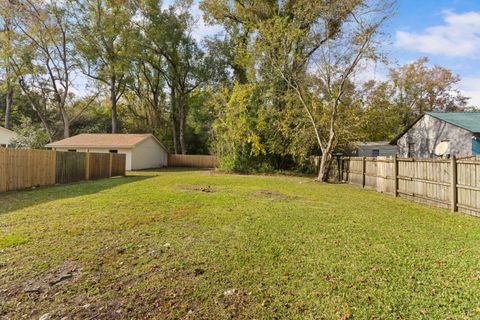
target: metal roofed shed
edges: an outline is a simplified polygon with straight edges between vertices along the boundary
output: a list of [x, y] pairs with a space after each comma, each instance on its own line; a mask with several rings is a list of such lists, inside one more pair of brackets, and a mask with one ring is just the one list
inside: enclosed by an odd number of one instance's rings
[[[422, 157], [431, 158], [441, 156], [473, 156], [480, 155], [480, 112], [427, 112], [421, 116], [390, 143], [398, 145], [399, 156], [404, 157]], [[438, 155], [435, 151], [440, 144], [448, 146], [443, 155]]]

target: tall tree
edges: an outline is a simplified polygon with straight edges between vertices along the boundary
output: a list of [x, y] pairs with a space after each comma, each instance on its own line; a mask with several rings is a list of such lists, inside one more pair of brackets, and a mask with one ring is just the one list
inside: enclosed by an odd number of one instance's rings
[[[322, 181], [326, 181], [333, 151], [338, 142], [339, 119], [343, 119], [348, 104], [345, 100], [351, 78], [362, 60], [370, 58], [375, 59], [375, 39], [383, 22], [391, 14], [391, 7], [388, 1], [346, 0], [324, 1], [237, 1], [225, 2], [213, 0], [203, 0], [202, 7], [214, 22], [221, 23], [228, 29], [234, 26], [248, 32], [246, 49], [248, 54], [242, 55], [248, 71], [249, 80], [268, 87], [269, 96], [265, 110], [270, 110], [276, 117], [272, 123], [284, 122], [289, 123], [288, 127], [303, 128], [303, 123], [294, 117], [289, 119], [281, 117], [296, 115], [308, 120], [318, 149], [323, 153], [318, 178]], [[290, 138], [286, 134], [277, 145]], [[301, 113], [289, 111], [300, 107]]]
[[142, 9], [142, 15], [145, 20], [141, 25], [143, 37], [143, 45], [145, 49], [144, 59], [163, 77], [170, 91], [170, 112], [174, 149], [177, 153], [177, 136], [182, 155], [187, 152], [185, 137], [186, 120], [188, 109], [188, 98], [192, 91], [204, 84], [208, 78], [208, 68], [204, 53], [197, 45], [191, 34], [194, 21], [188, 10], [190, 7], [171, 7], [166, 10], [162, 10], [161, 5], [156, 1], [146, 1], [146, 5]]
[[408, 112], [405, 116], [405, 126], [415, 118], [427, 111], [460, 111], [464, 109], [468, 102], [468, 98], [464, 96], [456, 86], [460, 82], [460, 78], [450, 70], [438, 65], [428, 66], [428, 58], [424, 57], [398, 68], [390, 70], [389, 77], [395, 88], [395, 96], [397, 103], [401, 106], [405, 106]]
[[4, 124], [5, 128], [10, 129], [11, 122], [10, 120], [13, 103], [13, 99], [14, 87], [13, 89], [14, 75], [11, 65], [12, 47], [13, 36], [15, 31], [13, 22], [14, 8], [14, 2], [11, 0], [8, 0], [0, 2], [0, 47], [1, 65], [4, 70], [6, 99], [5, 104], [5, 113]]
[[[16, 26], [19, 32], [23, 37], [23, 42], [16, 49], [21, 53], [12, 59], [13, 68], [20, 81], [20, 86], [23, 92], [39, 112], [40, 118], [45, 117], [48, 111], [57, 112], [63, 126], [63, 138], [70, 137], [70, 123], [75, 120], [84, 109], [75, 110], [74, 95], [72, 91], [74, 74], [76, 67], [76, 53], [73, 47], [72, 39], [73, 35], [72, 31], [73, 13], [69, 1], [18, 1], [17, 3], [18, 17], [16, 21]], [[48, 126], [49, 120], [43, 119], [47, 129], [52, 136], [52, 129]]]
[[125, 92], [128, 81], [128, 77], [131, 60], [133, 20], [135, 15], [134, 1], [124, 1], [102, 0], [86, 1], [78, 0], [76, 4], [77, 26], [76, 48], [81, 56], [81, 64], [84, 74], [108, 88], [112, 123], [112, 134], [119, 131], [117, 111], [117, 104]]
[[390, 139], [398, 134], [425, 112], [432, 111], [461, 111], [466, 108], [469, 98], [464, 96], [458, 88], [459, 77], [453, 74], [451, 70], [437, 65], [429, 66], [427, 57], [399, 67], [391, 69], [387, 80], [382, 82], [370, 81], [364, 84], [359, 94], [364, 110], [362, 118], [363, 127], [362, 131], [366, 140], [374, 141]]

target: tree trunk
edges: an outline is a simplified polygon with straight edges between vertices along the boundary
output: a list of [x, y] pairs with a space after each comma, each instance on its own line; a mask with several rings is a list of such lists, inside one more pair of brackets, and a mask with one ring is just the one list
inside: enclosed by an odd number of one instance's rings
[[[11, 113], [13, 102], [13, 89], [10, 77], [11, 77], [10, 58], [10, 53], [7, 54], [6, 61], [5, 75], [6, 81], [6, 103], [5, 116], [5, 120], [4, 124], [6, 129], [10, 129], [11, 125], [10, 120]], [[8, 19], [8, 12], [4, 22], [7, 44], [8, 51], [10, 51], [11, 37], [10, 31], [10, 26], [11, 22], [9, 17]]]
[[177, 136], [176, 127], [176, 122], [174, 117], [172, 114], [172, 119], [171, 123], [172, 127], [172, 136], [173, 142], [174, 154], [178, 154]]
[[156, 132], [159, 126], [160, 120], [160, 115], [159, 100], [159, 96], [158, 92], [153, 92], [153, 107], [152, 105], [153, 110], [152, 123], [153, 131], [155, 131]]
[[186, 106], [185, 105], [185, 96], [186, 95], [182, 94], [180, 96], [178, 110], [179, 108], [179, 140], [182, 154], [186, 154], [187, 153], [186, 148], [184, 134], [185, 136], [185, 117], [186, 119], [185, 110]]
[[117, 133], [118, 131], [117, 110], [117, 101], [116, 82], [116, 78], [114, 74], [111, 78], [110, 87], [110, 101], [111, 105], [112, 121], [112, 133]]
[[31, 101], [29, 96], [27, 96], [34, 111], [36, 111], [36, 112], [40, 119], [44, 127], [47, 132], [48, 138], [49, 138], [49, 142], [54, 142], [52, 131], [45, 116], [42, 113]]
[[331, 164], [333, 158], [332, 157], [331, 150], [329, 153], [325, 152], [326, 153], [322, 154], [317, 180], [323, 182], [328, 182], [329, 175], [329, 171]]
[[68, 115], [67, 115], [65, 110], [63, 106], [61, 109], [61, 114], [64, 127], [64, 138], [66, 138], [70, 137], [70, 120], [68, 119]]
[[175, 89], [172, 85], [171, 90], [170, 96], [171, 102], [171, 117], [172, 135], [174, 154], [178, 154], [177, 136], [176, 125], [176, 118], [175, 114], [176, 110], [176, 98]]
[[7, 67], [6, 78], [6, 99], [5, 120], [5, 127], [6, 129], [10, 129], [10, 121], [11, 111], [13, 103], [13, 90], [9, 77], [9, 72]]
[[331, 164], [333, 158], [332, 155], [334, 148], [335, 141], [336, 137], [335, 126], [337, 116], [338, 98], [334, 103], [332, 108], [332, 112], [330, 122], [329, 139], [325, 149], [322, 149], [322, 158], [320, 164], [319, 173], [317, 179], [322, 182], [327, 182], [329, 177], [328, 177]]

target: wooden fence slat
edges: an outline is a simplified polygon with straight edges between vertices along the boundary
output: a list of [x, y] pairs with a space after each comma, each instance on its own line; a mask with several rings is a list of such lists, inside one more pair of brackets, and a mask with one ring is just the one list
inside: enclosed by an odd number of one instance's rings
[[56, 182], [61, 184], [65, 183], [69, 183], [81, 181], [85, 179], [86, 161], [86, 153], [68, 152], [56, 152]]
[[126, 160], [126, 156], [123, 154], [111, 154], [111, 176], [124, 176], [125, 174]]
[[89, 170], [89, 179], [94, 180], [106, 178], [110, 177], [110, 153], [90, 153]]
[[208, 155], [182, 155], [168, 154], [168, 166], [173, 167], [181, 167], [204, 168], [214, 168], [218, 166], [218, 161], [216, 156]]
[[450, 185], [451, 191], [451, 199], [450, 197], [451, 203], [451, 209], [454, 213], [458, 210], [457, 205], [457, 195], [458, 197], [457, 190], [457, 168], [456, 157], [452, 155], [451, 162], [451, 175], [451, 187]]
[[[117, 154], [110, 156], [110, 154], [94, 154], [70, 152], [59, 152], [48, 150], [14, 149], [8, 148], [0, 148], [0, 192], [18, 190], [41, 186], [53, 185], [56, 183], [67, 183], [85, 180], [89, 178], [96, 179], [106, 178], [116, 175], [125, 175], [126, 155], [122, 154]], [[91, 164], [90, 158], [94, 158]]]
[[454, 157], [448, 160], [442, 159], [425, 159], [401, 158], [393, 157], [393, 159], [353, 157], [343, 157], [341, 172], [344, 181], [358, 186], [373, 188], [377, 191], [400, 196], [419, 202], [451, 209], [455, 211], [461, 211], [465, 213], [480, 216], [480, 157], [458, 160]]
[[7, 167], [6, 169], [7, 160], [6, 155], [7, 157], [6, 149], [4, 148], [0, 148], [0, 192], [4, 192], [7, 191], [7, 177], [6, 179], [7, 173]]

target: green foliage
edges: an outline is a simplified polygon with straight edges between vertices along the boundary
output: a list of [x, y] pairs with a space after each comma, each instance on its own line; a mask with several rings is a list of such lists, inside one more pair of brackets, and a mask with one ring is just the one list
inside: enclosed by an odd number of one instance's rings
[[135, 9], [130, 1], [104, 1], [100, 0], [90, 1], [85, 1], [79, 0], [76, 7], [78, 23], [76, 25], [76, 30], [77, 36], [75, 40], [75, 47], [79, 52], [82, 58], [82, 67], [85, 73], [95, 77], [104, 82], [109, 82], [111, 77], [116, 76], [122, 82], [121, 78], [125, 76], [130, 64], [130, 51], [133, 47], [132, 28], [129, 27], [135, 13]]
[[[200, 43], [196, 40], [192, 1], [175, 1], [167, 7], [159, 0], [122, 1], [104, 0], [8, 1], [0, 4], [0, 25], [4, 26], [0, 35], [0, 66], [11, 83], [0, 82], [0, 117], [5, 118], [5, 90], [14, 88], [11, 122], [14, 127], [32, 127], [33, 132], [26, 131], [25, 145], [43, 146], [42, 126], [51, 140], [57, 140], [70, 129], [70, 135], [86, 132], [110, 132], [114, 130], [131, 133], [150, 132], [160, 139], [170, 151], [201, 154], [214, 153], [219, 156], [222, 168], [227, 171], [258, 172], [287, 170], [311, 172], [310, 156], [331, 155], [334, 150], [350, 150], [352, 142], [363, 140], [389, 140], [425, 110], [463, 110], [467, 100], [457, 89], [458, 77], [440, 66], [430, 66], [425, 58], [392, 70], [389, 79], [382, 83], [369, 82], [362, 86], [350, 79], [360, 60], [383, 61], [379, 27], [390, 14], [391, 0], [279, 1], [236, 1], [202, 0], [199, 5], [207, 22], [223, 25], [225, 31]], [[116, 111], [119, 124], [111, 118]], [[83, 95], [74, 95], [78, 89]], [[68, 57], [63, 65], [62, 56]]]
[[298, 119], [292, 122], [294, 115], [290, 114], [296, 108], [285, 108], [283, 113], [269, 105], [265, 88], [257, 84], [243, 84], [235, 83], [232, 90], [225, 88], [213, 96], [211, 100], [216, 117], [213, 123], [213, 151], [219, 158], [221, 169], [226, 171], [249, 172], [269, 172], [281, 170], [293, 170], [308, 171], [310, 167], [307, 160], [308, 154], [312, 147], [311, 140], [305, 139], [310, 131], [304, 130], [303, 124], [297, 124], [297, 128], [293, 127]]
[[375, 141], [390, 140], [400, 133], [407, 126], [414, 122], [418, 116], [427, 111], [462, 111], [466, 106], [468, 99], [455, 87], [460, 79], [449, 70], [439, 66], [429, 66], [426, 57], [413, 62], [391, 70], [388, 79], [383, 82], [368, 81], [358, 90], [357, 99], [361, 102], [362, 110], [360, 121], [361, 127], [359, 132], [363, 141]]
[[212, 126], [215, 119], [216, 115], [213, 105], [209, 101], [215, 93], [208, 85], [207, 87], [202, 90], [194, 90], [189, 96], [187, 105], [189, 106], [188, 114], [186, 124], [186, 138], [188, 153], [197, 154], [210, 154], [210, 147], [212, 132]]
[[[15, 83], [13, 83], [13, 104], [11, 112], [11, 120], [10, 118], [12, 128], [19, 125], [23, 121], [23, 117], [30, 118], [34, 122], [38, 122], [38, 118], [37, 114], [31, 107], [27, 99], [21, 92], [19, 86]], [[6, 93], [4, 89], [5, 82], [0, 79], [0, 125], [4, 126], [1, 120], [5, 118], [6, 102]]]
[[227, 171], [236, 171], [243, 172], [258, 169], [258, 158], [266, 153], [265, 148], [260, 138], [257, 133], [257, 127], [261, 120], [258, 116], [258, 110], [261, 102], [258, 88], [252, 84], [235, 84], [230, 94], [229, 89], [224, 89], [214, 96], [213, 103], [217, 114], [217, 118], [213, 125], [215, 137], [215, 143], [214, 147], [215, 153], [219, 158], [221, 168]]
[[[95, 103], [90, 107], [76, 119], [74, 123], [72, 123], [71, 131], [72, 135], [77, 135], [83, 133], [102, 133], [111, 132], [111, 117], [109, 107], [105, 105]], [[120, 128], [122, 128], [124, 124], [124, 119], [123, 117], [120, 123]]]
[[12, 144], [17, 147], [26, 148], [41, 149], [45, 147], [45, 145], [49, 143], [49, 138], [47, 133], [45, 129], [38, 123], [34, 123], [30, 118], [24, 117], [20, 119], [20, 123], [13, 130], [17, 133], [17, 137]]

